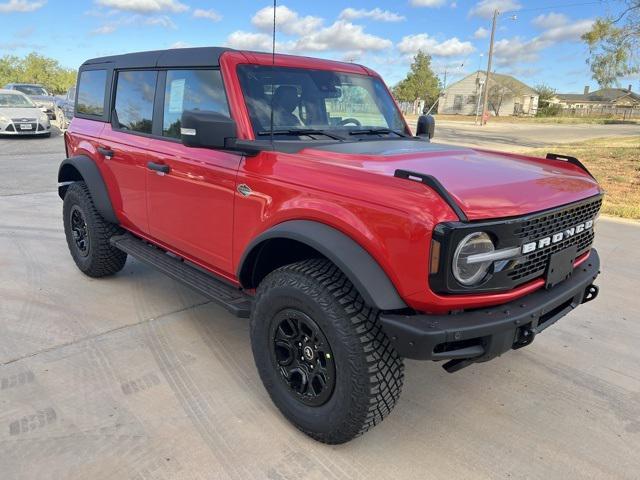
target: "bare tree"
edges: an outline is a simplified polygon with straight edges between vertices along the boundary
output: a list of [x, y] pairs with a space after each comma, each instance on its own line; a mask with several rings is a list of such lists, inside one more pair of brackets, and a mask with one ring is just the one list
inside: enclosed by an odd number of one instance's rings
[[501, 107], [504, 101], [521, 97], [523, 93], [522, 85], [518, 82], [508, 77], [498, 76], [494, 74], [491, 78], [491, 85], [488, 90], [488, 103], [495, 116], [499, 116]]

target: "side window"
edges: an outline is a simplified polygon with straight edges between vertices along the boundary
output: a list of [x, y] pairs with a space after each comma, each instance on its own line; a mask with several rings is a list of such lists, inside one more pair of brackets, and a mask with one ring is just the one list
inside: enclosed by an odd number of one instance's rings
[[80, 73], [78, 88], [78, 93], [77, 112], [81, 114], [99, 116], [104, 115], [104, 105], [106, 81], [107, 74], [106, 70], [87, 70]]
[[229, 110], [220, 72], [216, 70], [167, 70], [164, 104], [163, 125], [162, 135], [166, 137], [180, 138], [180, 123], [183, 110], [199, 110], [219, 113], [228, 116]]
[[120, 71], [118, 75], [116, 91], [115, 108], [120, 129], [136, 132], [151, 134], [152, 130], [153, 106], [156, 86], [157, 71]]

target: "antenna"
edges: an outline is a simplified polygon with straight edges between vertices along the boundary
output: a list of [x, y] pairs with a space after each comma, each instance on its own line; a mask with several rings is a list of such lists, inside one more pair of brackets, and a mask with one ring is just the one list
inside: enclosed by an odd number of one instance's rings
[[272, 43], [272, 61], [271, 84], [270, 113], [270, 141], [273, 148], [274, 136], [274, 113], [273, 104], [275, 91], [274, 88], [275, 62], [276, 36], [276, 6], [277, 0], [273, 0], [273, 20]]

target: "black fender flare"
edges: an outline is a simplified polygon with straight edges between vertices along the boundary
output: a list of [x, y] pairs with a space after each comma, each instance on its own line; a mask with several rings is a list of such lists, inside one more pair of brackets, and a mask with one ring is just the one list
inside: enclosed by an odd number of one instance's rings
[[108, 221], [115, 224], [119, 223], [114, 211], [105, 182], [95, 162], [89, 156], [81, 155], [65, 159], [61, 164], [58, 173], [58, 192], [61, 199], [64, 199], [69, 184], [78, 181], [84, 181], [89, 189], [94, 205], [101, 215]]
[[338, 230], [320, 222], [305, 220], [292, 220], [278, 224], [264, 232], [254, 239], [245, 250], [240, 261], [238, 269], [238, 279], [246, 278], [245, 269], [253, 267], [248, 260], [253, 252], [266, 240], [282, 238], [298, 241], [316, 250], [335, 264], [347, 277], [353, 284], [362, 296], [366, 303], [381, 310], [395, 310], [407, 308], [406, 304], [399, 295], [393, 283], [378, 263], [365, 249], [352, 239]]

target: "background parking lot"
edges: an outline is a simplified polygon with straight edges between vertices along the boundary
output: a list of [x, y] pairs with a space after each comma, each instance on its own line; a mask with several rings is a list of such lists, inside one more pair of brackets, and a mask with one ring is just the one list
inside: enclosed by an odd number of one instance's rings
[[286, 422], [267, 397], [256, 372], [250, 350], [247, 321], [237, 319], [185, 287], [131, 259], [122, 272], [108, 279], [94, 280], [79, 273], [68, 253], [61, 222], [62, 203], [56, 194], [56, 172], [65, 150], [58, 130], [48, 139], [0, 139], [0, 476], [4, 478], [70, 479], [227, 478], [313, 479], [372, 478], [637, 478], [640, 470], [640, 350], [640, 296], [639, 224], [601, 218], [595, 242], [602, 259], [601, 296], [541, 334], [531, 346], [449, 376], [437, 364], [407, 361], [405, 391], [393, 413], [380, 426], [347, 445], [332, 447], [314, 442]]

